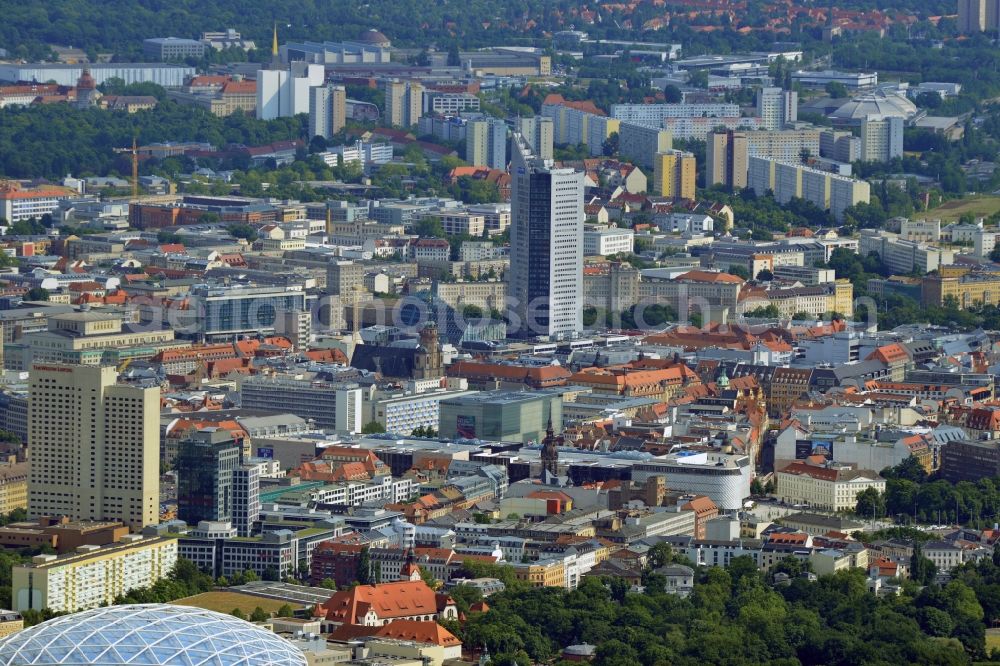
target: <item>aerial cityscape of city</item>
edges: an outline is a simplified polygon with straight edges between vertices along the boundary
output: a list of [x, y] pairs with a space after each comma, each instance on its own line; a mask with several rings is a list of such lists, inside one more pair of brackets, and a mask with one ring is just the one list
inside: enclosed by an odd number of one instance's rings
[[620, 3], [561, 0], [306, 0], [293, 4], [238, 0], [0, 2], [0, 666], [570, 666], [1000, 664], [1000, 0], [636, 0]]

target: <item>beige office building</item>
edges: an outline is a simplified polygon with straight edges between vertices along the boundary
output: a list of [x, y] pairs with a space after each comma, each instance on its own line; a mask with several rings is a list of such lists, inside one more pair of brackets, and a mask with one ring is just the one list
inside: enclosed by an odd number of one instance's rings
[[120, 315], [94, 312], [73, 312], [48, 316], [48, 330], [28, 334], [22, 339], [23, 353], [10, 355], [8, 369], [28, 370], [33, 363], [45, 362], [90, 365], [116, 365], [125, 360], [147, 359], [164, 350], [187, 348], [191, 346], [189, 341], [175, 340], [174, 331], [168, 328], [148, 327], [148, 330], [123, 324]]
[[159, 482], [159, 388], [118, 385], [115, 368], [36, 363], [32, 368], [29, 389], [28, 431], [32, 449], [28, 486], [28, 516], [65, 515], [77, 520], [117, 520], [136, 530], [158, 522]]

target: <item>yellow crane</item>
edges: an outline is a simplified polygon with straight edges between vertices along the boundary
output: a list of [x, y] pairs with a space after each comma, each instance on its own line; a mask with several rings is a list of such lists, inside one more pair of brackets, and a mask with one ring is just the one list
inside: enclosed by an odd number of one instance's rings
[[138, 199], [139, 192], [138, 169], [138, 156], [137, 141], [134, 137], [131, 148], [117, 148], [113, 151], [120, 154], [130, 154], [132, 171], [131, 177], [132, 199]]

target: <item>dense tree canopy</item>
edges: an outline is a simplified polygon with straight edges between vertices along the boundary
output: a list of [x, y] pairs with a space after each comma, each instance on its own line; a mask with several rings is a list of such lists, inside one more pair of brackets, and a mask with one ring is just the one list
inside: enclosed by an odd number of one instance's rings
[[984, 608], [1000, 606], [1000, 602], [988, 600], [1000, 572], [991, 562], [960, 572], [958, 580], [943, 587], [933, 585], [922, 590], [908, 585], [902, 597], [879, 599], [867, 591], [864, 572], [852, 569], [813, 582], [796, 577], [788, 587], [772, 587], [750, 558], [735, 558], [728, 570], [711, 568], [700, 571], [693, 593], [686, 600], [669, 594], [647, 580], [646, 593], [634, 593], [612, 580], [585, 578], [577, 590], [521, 587], [489, 597], [490, 612], [472, 615], [466, 625], [458, 630], [469, 649], [488, 648], [496, 663], [529, 663], [557, 658], [562, 646], [586, 642], [597, 646], [597, 666], [728, 664], [966, 664], [986, 656], [983, 621], [991, 616]]
[[[119, 174], [130, 174], [128, 155], [114, 153], [114, 149], [132, 145], [133, 137], [141, 144], [170, 141], [178, 142], [191, 141], [207, 142], [218, 148], [233, 144], [256, 146], [283, 140], [306, 139], [306, 116], [263, 121], [238, 113], [224, 118], [216, 117], [204, 109], [182, 105], [166, 100], [153, 109], [135, 113], [111, 112], [95, 108], [82, 110], [65, 104], [37, 105], [25, 107], [10, 106], [0, 109], [0, 176], [19, 178], [60, 178], [70, 173], [76, 176]], [[143, 162], [143, 172], [148, 172], [153, 165]]]

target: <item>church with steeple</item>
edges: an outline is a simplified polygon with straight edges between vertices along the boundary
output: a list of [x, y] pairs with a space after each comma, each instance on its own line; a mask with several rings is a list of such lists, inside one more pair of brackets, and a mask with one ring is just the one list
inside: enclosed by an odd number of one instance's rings
[[323, 65], [296, 61], [284, 64], [281, 58], [278, 41], [276, 24], [272, 36], [272, 58], [266, 69], [257, 70], [257, 118], [267, 120], [281, 117], [288, 117], [303, 113], [309, 114], [310, 108], [310, 89], [325, 84], [325, 69]]
[[562, 435], [555, 436], [552, 420], [550, 415], [547, 424], [546, 435], [542, 442], [541, 458], [542, 468], [541, 475], [543, 483], [551, 483], [555, 479], [559, 477], [558, 466], [558, 447], [564, 445], [564, 439]]

